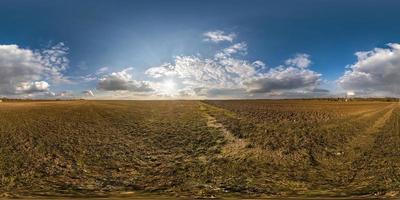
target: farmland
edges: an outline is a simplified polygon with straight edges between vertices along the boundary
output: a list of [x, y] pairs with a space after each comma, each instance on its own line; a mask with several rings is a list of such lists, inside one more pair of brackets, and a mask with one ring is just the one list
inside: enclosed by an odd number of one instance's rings
[[203, 197], [247, 196], [254, 197], [281, 196], [361, 196], [365, 195], [394, 196], [399, 195], [400, 181], [400, 105], [396, 102], [363, 101], [345, 102], [314, 100], [238, 100], [223, 101], [76, 101], [4, 102], [0, 104], [0, 193], [4, 196], [106, 196], [110, 195], [123, 196], [142, 194], [174, 196]]

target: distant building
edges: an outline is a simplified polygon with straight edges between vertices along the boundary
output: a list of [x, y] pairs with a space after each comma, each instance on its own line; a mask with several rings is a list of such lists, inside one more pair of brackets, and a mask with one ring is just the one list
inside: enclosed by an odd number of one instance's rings
[[345, 100], [346, 102], [350, 100], [355, 96], [355, 92], [353, 91], [348, 91], [346, 94]]

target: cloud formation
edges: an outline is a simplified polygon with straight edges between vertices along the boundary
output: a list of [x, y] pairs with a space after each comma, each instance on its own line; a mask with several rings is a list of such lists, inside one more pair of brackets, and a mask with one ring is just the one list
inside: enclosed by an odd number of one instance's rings
[[90, 97], [94, 97], [95, 96], [92, 90], [86, 90], [81, 93], [84, 94], [84, 96]]
[[356, 96], [362, 94], [369, 96], [372, 95], [385, 96], [383, 95], [392, 96], [399, 96], [400, 90], [400, 44], [394, 43], [389, 43], [386, 48], [376, 48], [370, 51], [366, 51], [356, 52], [357, 62], [349, 66], [344, 75], [337, 80], [337, 83], [344, 89], [350, 91], [355, 91]]
[[311, 63], [310, 56], [307, 54], [298, 54], [293, 58], [291, 58], [285, 61], [285, 64], [289, 66], [294, 66], [300, 68], [305, 68], [309, 67], [312, 62]]
[[214, 31], [210, 31], [203, 34], [204, 38], [204, 41], [208, 41], [217, 43], [225, 41], [234, 42], [232, 41], [236, 38], [236, 34], [233, 33], [225, 34], [225, 32], [218, 30]]
[[[235, 91], [231, 89], [243, 88], [243, 81], [256, 74], [256, 68], [263, 62], [259, 61], [254, 64], [244, 60], [236, 59], [231, 57], [222, 59], [203, 58], [198, 56], [176, 56], [173, 63], [167, 63], [157, 67], [150, 68], [145, 72], [149, 76], [156, 79], [155, 81], [159, 81], [165, 79], [172, 79], [178, 82], [181, 86], [181, 93], [187, 95], [206, 96], [209, 94], [214, 95], [217, 89], [223, 93], [222, 90], [228, 90]], [[208, 92], [205, 90], [211, 90], [212, 88], [214, 92]]]
[[45, 49], [40, 52], [36, 52], [36, 53], [40, 60], [42, 64], [42, 65], [46, 67], [46, 69], [51, 76], [52, 83], [53, 82], [58, 83], [62, 83], [69, 82], [63, 75], [62, 73], [66, 70], [69, 64], [69, 59], [67, 58], [69, 49], [63, 42], [61, 42], [47, 49]]
[[[0, 95], [15, 95], [46, 98], [62, 98], [95, 97], [92, 90], [60, 92], [56, 93], [49, 89], [51, 85], [64, 83], [73, 80], [80, 83], [93, 84], [90, 88], [96, 87], [96, 98], [109, 97], [143, 97], [156, 98], [160, 97], [197, 98], [255, 98], [293, 96], [297, 94], [301, 96], [309, 96], [325, 94], [330, 92], [320, 88], [322, 75], [310, 69], [312, 62], [308, 54], [297, 54], [293, 57], [288, 59], [281, 65], [274, 67], [267, 66], [263, 61], [246, 59], [248, 51], [248, 43], [241, 41], [234, 41], [237, 35], [233, 33], [227, 34], [221, 31], [204, 32], [204, 40], [217, 43], [225, 41], [230, 43], [218, 44], [219, 49], [210, 56], [206, 57], [197, 54], [176, 56], [169, 62], [153, 67], [148, 68], [141, 79], [135, 79], [133, 75], [133, 68], [127, 68], [120, 71], [112, 72], [112, 68], [102, 67], [85, 76], [81, 76], [65, 78], [64, 73], [68, 68], [69, 64], [68, 55], [68, 49], [63, 42], [43, 50], [33, 50], [20, 47], [16, 45], [0, 45]], [[360, 53], [360, 57], [368, 57]]]
[[234, 54], [239, 53], [243, 55], [247, 54], [247, 43], [243, 42], [241, 42], [232, 45], [224, 49], [216, 54], [215, 53], [215, 58], [220, 59], [228, 58]]
[[121, 91], [142, 92], [149, 92], [153, 91], [153, 90], [148, 82], [144, 81], [139, 81], [135, 80], [130, 72], [133, 68], [128, 68], [118, 72], [114, 72], [110, 74], [106, 75], [99, 79], [97, 87], [98, 89], [108, 91]]
[[6, 95], [13, 94], [27, 94], [47, 91], [49, 88], [49, 82], [56, 83], [65, 80], [63, 72], [68, 66], [68, 60], [66, 57], [68, 49], [62, 42], [52, 47], [42, 50], [33, 50], [25, 48], [22, 48], [16, 45], [0, 45], [0, 94]]
[[250, 93], [267, 93], [277, 91], [287, 90], [306, 89], [303, 91], [314, 91], [313, 89], [317, 87], [321, 81], [321, 74], [314, 72], [314, 71], [298, 67], [285, 67], [281, 66], [276, 68], [271, 69], [266, 73], [261, 74], [245, 82], [247, 89]]
[[37, 81], [33, 82], [23, 82], [19, 83], [16, 87], [16, 93], [28, 94], [40, 92], [44, 92], [49, 90], [49, 85], [47, 82], [43, 81]]
[[287, 60], [284, 65], [266, 70], [266, 64], [260, 60], [252, 61], [241, 58], [247, 54], [247, 44], [244, 42], [239, 42], [217, 51], [212, 58], [205, 58], [198, 55], [194, 56], [178, 56], [170, 63], [165, 63], [159, 66], [150, 68], [144, 73], [157, 81], [168, 79], [172, 79], [178, 82], [180, 86], [179, 93], [183, 96], [218, 97], [226, 96], [237, 97], [246, 97], [263, 94], [269, 95], [273, 93], [285, 91], [307, 93], [307, 94], [318, 93], [322, 91], [316, 91], [321, 82], [321, 74], [308, 69], [311, 64], [310, 56], [306, 54], [298, 54], [294, 57]]

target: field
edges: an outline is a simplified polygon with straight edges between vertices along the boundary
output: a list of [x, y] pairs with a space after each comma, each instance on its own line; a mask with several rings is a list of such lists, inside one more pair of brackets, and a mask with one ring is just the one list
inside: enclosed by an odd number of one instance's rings
[[234, 100], [228, 101], [74, 101], [6, 102], [0, 103], [0, 196], [8, 197], [29, 196], [133, 196], [148, 195], [198, 197], [270, 197], [293, 196], [309, 197], [354, 196], [380, 196], [391, 197], [398, 196], [400, 191], [400, 104], [396, 102], [365, 101], [343, 102], [316, 100]]

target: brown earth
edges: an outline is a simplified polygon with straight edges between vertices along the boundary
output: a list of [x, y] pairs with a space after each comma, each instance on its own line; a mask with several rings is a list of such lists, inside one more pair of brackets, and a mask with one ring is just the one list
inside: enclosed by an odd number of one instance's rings
[[376, 102], [339, 102], [292, 100], [272, 101], [243, 101], [74, 101], [10, 102], [0, 103], [0, 193], [4, 197], [72, 196], [76, 197], [103, 196], [139, 198], [146, 197], [156, 198], [183, 197], [276, 197], [294, 196], [301, 197], [398, 196], [400, 186], [400, 107], [398, 103]]

